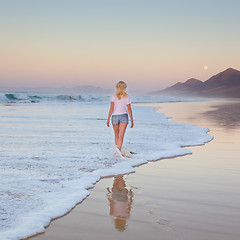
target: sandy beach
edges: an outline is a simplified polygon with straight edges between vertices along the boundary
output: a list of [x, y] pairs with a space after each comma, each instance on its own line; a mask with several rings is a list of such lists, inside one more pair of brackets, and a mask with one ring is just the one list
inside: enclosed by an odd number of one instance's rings
[[[240, 193], [239, 189], [240, 179], [240, 163], [239, 159], [240, 151], [239, 147], [240, 141], [240, 101], [229, 101], [188, 102], [145, 104], [158, 107], [158, 111], [172, 118], [170, 121], [182, 122], [210, 128], [210, 135], [214, 137], [212, 141], [202, 146], [188, 147], [194, 154], [148, 163], [136, 168], [136, 172], [132, 174], [101, 179], [90, 191], [90, 196], [77, 206], [68, 214], [51, 222], [45, 233], [40, 234], [28, 239], [37, 240], [61, 240], [65, 239], [72, 240], [83, 239], [87, 240], [100, 239], [143, 239], [153, 240], [157, 239], [166, 240], [170, 239], [193, 240], [240, 240]], [[135, 127], [137, 127], [137, 118]]]

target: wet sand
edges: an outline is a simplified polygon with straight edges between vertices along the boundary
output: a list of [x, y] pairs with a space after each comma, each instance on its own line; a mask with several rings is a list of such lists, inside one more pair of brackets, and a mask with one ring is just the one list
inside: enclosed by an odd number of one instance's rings
[[[173, 240], [177, 239], [184, 240], [240, 240], [240, 219], [240, 137], [240, 101], [219, 101], [214, 102], [165, 103], [151, 104], [160, 107], [158, 111], [172, 117], [173, 121], [188, 123], [209, 128], [214, 140], [202, 146], [188, 147], [194, 154], [186, 156], [152, 162], [136, 168], [136, 172], [132, 174], [101, 179], [90, 192], [90, 196], [72, 210], [69, 214], [53, 221], [44, 233], [30, 239], [35, 240], [53, 240], [102, 239], [109, 240], [116, 239]], [[137, 119], [135, 126], [137, 128]]]

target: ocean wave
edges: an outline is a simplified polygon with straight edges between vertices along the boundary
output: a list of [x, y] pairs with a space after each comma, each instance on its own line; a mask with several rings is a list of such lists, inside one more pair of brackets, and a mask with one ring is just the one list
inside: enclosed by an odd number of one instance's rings
[[33, 94], [35, 95], [24, 93], [0, 93], [0, 103], [8, 103], [25, 102], [39, 102], [42, 98], [43, 97]]
[[109, 96], [103, 95], [98, 95], [84, 94], [80, 95], [76, 94], [52, 94], [32, 93], [21, 93], [15, 92], [11, 93], [0, 93], [0, 103], [29, 103], [50, 102], [95, 102], [100, 101], [100, 102], [109, 100]]
[[[106, 103], [110, 101], [110, 95], [96, 94], [50, 94], [38, 93], [16, 92], [0, 92], [0, 104], [4, 104], [33, 103], [47, 102], [49, 103], [53, 102], [56, 103], [61, 102], [59, 103], [67, 102], [65, 103], [74, 102], [86, 102], [84, 103], [93, 102], [104, 102]], [[194, 101], [194, 99], [187, 99], [176, 97], [171, 97], [156, 95], [130, 95], [133, 103], [152, 103], [171, 102]]]

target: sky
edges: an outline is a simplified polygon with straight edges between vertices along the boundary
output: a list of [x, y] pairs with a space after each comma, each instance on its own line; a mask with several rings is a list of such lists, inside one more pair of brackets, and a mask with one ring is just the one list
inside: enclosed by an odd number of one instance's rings
[[193, 77], [203, 81], [216, 74], [230, 67], [240, 70], [240, 0], [234, 0], [79, 0], [0, 0], [0, 86], [21, 87], [25, 86], [32, 87], [72, 87], [80, 85], [92, 85], [110, 89], [120, 80], [124, 80], [131, 90], [159, 90], [178, 82], [183, 82]]

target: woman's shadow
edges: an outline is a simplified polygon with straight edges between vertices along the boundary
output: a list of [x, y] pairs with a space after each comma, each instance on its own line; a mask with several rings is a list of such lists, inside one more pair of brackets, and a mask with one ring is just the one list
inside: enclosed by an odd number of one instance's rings
[[114, 176], [114, 181], [112, 189], [107, 188], [108, 194], [107, 192], [107, 197], [110, 204], [110, 216], [112, 216], [114, 220], [115, 228], [121, 232], [125, 231], [126, 229], [127, 224], [127, 220], [130, 216], [130, 212], [132, 207], [133, 198], [133, 194], [132, 189], [133, 188], [127, 189], [123, 176], [116, 176], [115, 178]]

